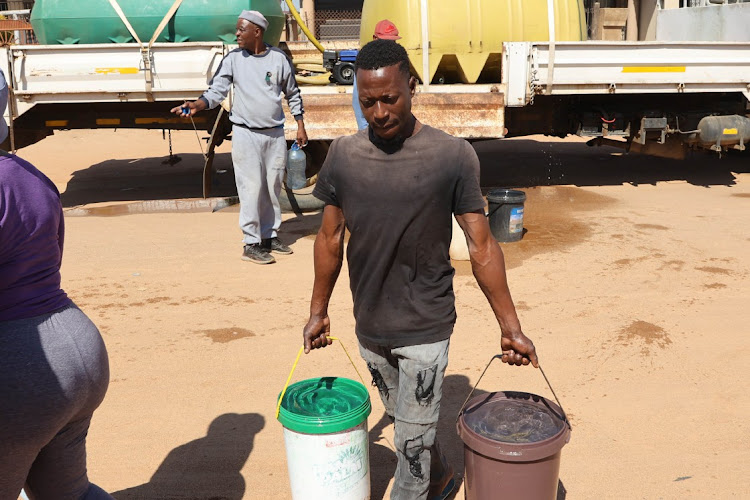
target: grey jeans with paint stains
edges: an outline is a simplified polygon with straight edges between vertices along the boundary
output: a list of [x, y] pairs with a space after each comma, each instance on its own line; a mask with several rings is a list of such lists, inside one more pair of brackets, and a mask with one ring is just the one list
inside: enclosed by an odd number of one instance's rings
[[437, 343], [391, 348], [360, 342], [360, 353], [366, 362], [373, 379], [373, 385], [377, 387], [387, 413], [394, 421], [394, 445], [397, 451], [397, 464], [394, 483], [390, 496], [391, 500], [421, 500], [427, 498], [430, 482], [431, 463], [440, 463], [436, 435], [444, 376], [448, 361], [449, 339]]

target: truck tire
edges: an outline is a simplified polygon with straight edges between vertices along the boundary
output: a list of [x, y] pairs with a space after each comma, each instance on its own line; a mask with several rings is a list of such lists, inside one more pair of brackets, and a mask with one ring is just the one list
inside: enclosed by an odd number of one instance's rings
[[355, 67], [353, 63], [349, 62], [343, 62], [335, 65], [333, 69], [333, 76], [337, 83], [344, 85], [352, 85], [354, 81], [355, 73]]

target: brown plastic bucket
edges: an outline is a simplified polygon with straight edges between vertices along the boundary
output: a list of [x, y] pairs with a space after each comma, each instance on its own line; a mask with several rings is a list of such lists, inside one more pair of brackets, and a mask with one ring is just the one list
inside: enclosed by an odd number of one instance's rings
[[468, 401], [457, 422], [458, 433], [464, 443], [465, 479], [464, 486], [466, 500], [522, 499], [527, 500], [555, 500], [557, 495], [561, 450], [570, 439], [570, 427], [560, 406], [540, 396], [523, 392], [504, 391], [478, 396]]

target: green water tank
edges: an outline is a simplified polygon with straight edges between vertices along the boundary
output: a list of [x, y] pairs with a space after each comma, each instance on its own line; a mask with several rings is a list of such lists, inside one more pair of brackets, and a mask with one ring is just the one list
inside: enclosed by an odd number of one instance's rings
[[[130, 33], [108, 0], [36, 0], [31, 15], [31, 25], [40, 44], [70, 44], [127, 43], [135, 41]], [[278, 45], [285, 22], [279, 0], [185, 0], [159, 36], [157, 42], [178, 42], [221, 41], [234, 44], [237, 18], [242, 10], [257, 10], [264, 14], [270, 24], [263, 39], [271, 45]], [[119, 5], [143, 43], [147, 43], [175, 0], [119, 0]]]

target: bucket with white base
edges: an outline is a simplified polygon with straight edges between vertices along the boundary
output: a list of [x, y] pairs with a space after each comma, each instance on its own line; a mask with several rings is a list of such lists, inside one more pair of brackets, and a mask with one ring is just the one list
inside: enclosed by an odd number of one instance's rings
[[369, 448], [367, 418], [372, 410], [368, 392], [363, 384], [346, 378], [336, 377], [323, 377], [304, 380], [290, 385], [282, 395], [278, 418], [284, 427], [284, 437], [292, 496], [293, 500], [368, 500], [370, 496]]

